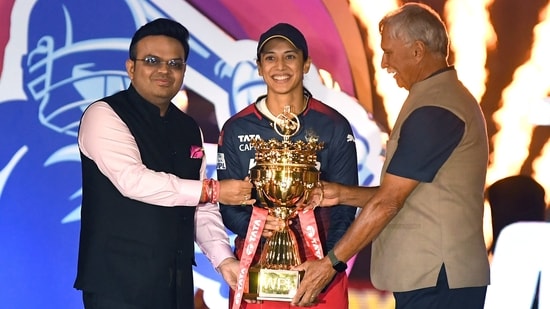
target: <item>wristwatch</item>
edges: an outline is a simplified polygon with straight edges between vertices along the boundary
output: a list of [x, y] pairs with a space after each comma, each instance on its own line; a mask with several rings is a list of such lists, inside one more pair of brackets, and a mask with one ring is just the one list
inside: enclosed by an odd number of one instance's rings
[[333, 250], [330, 250], [327, 254], [327, 255], [329, 258], [333, 268], [338, 272], [342, 272], [346, 270], [347, 269], [347, 265], [346, 263], [339, 260], [337, 258], [335, 255]]

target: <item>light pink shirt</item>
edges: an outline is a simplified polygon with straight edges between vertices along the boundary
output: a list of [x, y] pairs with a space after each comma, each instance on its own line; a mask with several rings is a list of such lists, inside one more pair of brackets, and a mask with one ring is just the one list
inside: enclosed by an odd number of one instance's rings
[[84, 114], [81, 123], [78, 136], [78, 144], [81, 152], [95, 162], [101, 172], [110, 180], [123, 196], [143, 202], [164, 207], [198, 206], [195, 215], [195, 241], [210, 261], [216, 268], [225, 259], [233, 256], [228, 237], [219, 212], [218, 204], [199, 204], [202, 187], [202, 181], [206, 176], [206, 156], [203, 156], [201, 171], [201, 180], [182, 179], [172, 174], [150, 170], [143, 164], [138, 147], [133, 136], [126, 125], [106, 102], [98, 102], [91, 105]]

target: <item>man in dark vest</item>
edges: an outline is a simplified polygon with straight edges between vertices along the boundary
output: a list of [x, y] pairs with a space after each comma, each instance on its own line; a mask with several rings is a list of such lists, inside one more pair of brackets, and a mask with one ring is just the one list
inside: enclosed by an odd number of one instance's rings
[[193, 119], [172, 104], [171, 99], [181, 90], [189, 49], [189, 34], [186, 28], [177, 22], [166, 19], [157, 19], [141, 27], [132, 38], [126, 67], [131, 83], [128, 89], [91, 104], [82, 116], [78, 139], [81, 154], [83, 187], [81, 217], [81, 229], [77, 276], [74, 287], [83, 291], [84, 306], [88, 309], [156, 309], [195, 308], [192, 266], [194, 265], [194, 240], [231, 287], [235, 287], [239, 263], [234, 257], [218, 208], [218, 201], [228, 204], [251, 204], [255, 201], [249, 198], [252, 185], [246, 180], [216, 181], [205, 177], [206, 158], [204, 154], [201, 130]]

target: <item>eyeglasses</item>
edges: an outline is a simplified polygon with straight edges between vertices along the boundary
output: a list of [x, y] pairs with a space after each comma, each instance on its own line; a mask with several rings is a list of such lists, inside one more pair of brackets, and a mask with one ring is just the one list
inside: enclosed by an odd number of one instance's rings
[[160, 60], [158, 57], [152, 56], [146, 56], [145, 58], [141, 59], [132, 59], [135, 61], [142, 61], [146, 66], [153, 67], [159, 67], [161, 64], [166, 63], [170, 69], [177, 70], [182, 70], [183, 68], [186, 64], [182, 59], [173, 59], [165, 61]]

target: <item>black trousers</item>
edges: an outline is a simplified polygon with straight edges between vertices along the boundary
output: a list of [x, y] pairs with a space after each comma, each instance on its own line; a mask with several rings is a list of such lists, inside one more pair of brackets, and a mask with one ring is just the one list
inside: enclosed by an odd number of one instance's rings
[[184, 259], [178, 259], [179, 269], [173, 268], [168, 269], [167, 273], [169, 274], [164, 281], [159, 281], [159, 286], [147, 297], [143, 297], [130, 303], [126, 302], [119, 297], [114, 297], [100, 293], [94, 293], [83, 291], [83, 301], [85, 309], [183, 309], [194, 308], [194, 291], [192, 267], [183, 263]]
[[487, 286], [452, 289], [449, 288], [444, 264], [442, 266], [435, 287], [426, 288], [404, 292], [393, 292], [396, 303], [396, 309], [483, 309], [485, 300]]
[[87, 292], [83, 292], [83, 303], [85, 309], [144, 309], [144, 308], [122, 302], [123, 301], [115, 300], [111, 299], [102, 295]]

